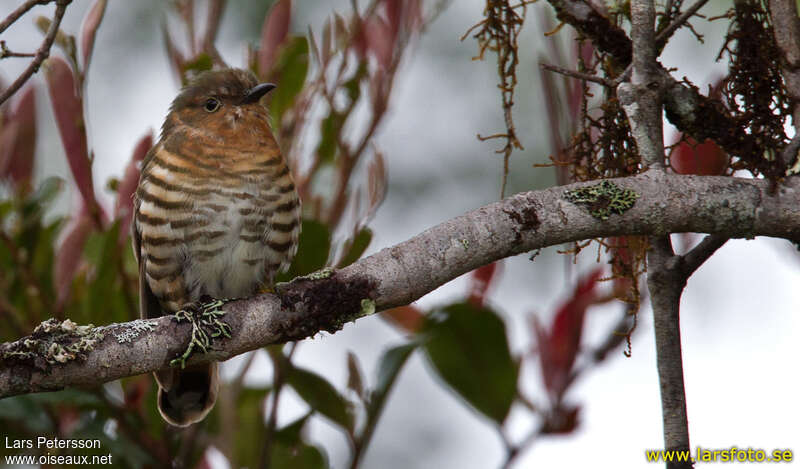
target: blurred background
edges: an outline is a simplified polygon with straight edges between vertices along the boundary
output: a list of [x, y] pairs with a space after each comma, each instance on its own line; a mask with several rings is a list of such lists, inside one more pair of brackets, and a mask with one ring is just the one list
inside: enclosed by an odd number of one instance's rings
[[[446, 3], [422, 2], [423, 18], [435, 18], [410, 39], [397, 68], [386, 113], [374, 135], [388, 174], [385, 199], [368, 224], [373, 236], [365, 255], [405, 240], [436, 224], [499, 199], [503, 167], [499, 141], [480, 141], [475, 137], [504, 130], [495, 54], [487, 52], [483, 61], [473, 60], [479, 49], [473, 37], [459, 38], [484, 16], [482, 0], [460, 0]], [[794, 360], [799, 354], [800, 257], [788, 242], [761, 238], [730, 241], [691, 278], [682, 301], [683, 354], [692, 445], [707, 448], [789, 448], [797, 452], [797, 425], [800, 409], [796, 396], [800, 378]], [[150, 128], [156, 135], [181, 84], [164, 46], [162, 23], [177, 23], [175, 9], [161, 1], [110, 1], [97, 34], [86, 86], [84, 106], [95, 191], [100, 204], [110, 209], [117, 198], [106, 182], [122, 176], [138, 141]], [[644, 300], [631, 341], [629, 358], [623, 342], [598, 363], [580, 353], [574, 368], [582, 371], [562, 399], [579, 410], [575, 427], [540, 436], [516, 458], [513, 467], [585, 466], [610, 463], [620, 467], [648, 467], [643, 450], [663, 447], [661, 413], [650, 308]], [[402, 468], [486, 468], [502, 466], [508, 454], [495, 422], [465, 402], [446, 385], [425, 353], [417, 350], [399, 374], [361, 467]], [[546, 406], [548, 391], [542, 379], [532, 318], [549, 325], [561, 307], [575, 297], [575, 283], [597, 267], [598, 248], [587, 249], [575, 260], [560, 246], [543, 250], [531, 262], [529, 254], [504, 260], [494, 274], [483, 301], [503, 318], [512, 356], [521, 358], [518, 387], [534, 406]], [[520, 36], [514, 120], [523, 149], [512, 154], [506, 195], [555, 185], [555, 169], [541, 166], [554, 154], [551, 127], [554, 116], [547, 112], [538, 61], [569, 67], [553, 55], [553, 43], [570, 55], [574, 37], [568, 26], [549, 38], [543, 34], [557, 24], [551, 7], [545, 1], [529, 6]], [[292, 363], [317, 372], [345, 394], [348, 382], [347, 352], [355, 354], [369, 386], [373, 386], [383, 350], [407, 342], [408, 332], [377, 314], [350, 324], [334, 335], [323, 333], [297, 344]], [[80, 205], [41, 71], [35, 76], [37, 128], [34, 182], [59, 175], [67, 184], [45, 216], [76, 215]], [[679, 30], [662, 55], [663, 65], [677, 68], [675, 78], [687, 77], [703, 91], [727, 71], [725, 60], [715, 61], [728, 25], [726, 20], [691, 22], [706, 41], [700, 45], [688, 30]], [[247, 67], [247, 45], [258, 45], [271, 1], [242, 0], [226, 5], [216, 43], [219, 53], [230, 66]], [[347, 17], [352, 11], [351, 1], [294, 1], [289, 34], [304, 35], [311, 29], [318, 36], [335, 11]], [[330, 467], [349, 467], [350, 451], [346, 435], [328, 419], [314, 413], [307, 426], [307, 441], [322, 448]], [[591, 306], [586, 312], [580, 351], [591, 351], [608, 338], [625, 307], [617, 301]], [[1, 35], [13, 50], [35, 51], [43, 37], [32, 21], [36, 15], [52, 16], [53, 5], [36, 8]], [[516, 401], [502, 428], [509, 442], [523, 442], [544, 420]], [[468, 274], [445, 285], [416, 302], [423, 312], [464, 298], [475, 280]], [[291, 388], [284, 388], [277, 417], [278, 428], [306, 414], [310, 406]], [[247, 371], [244, 386], [266, 386], [273, 381], [272, 360], [261, 349]], [[75, 1], [68, 9], [60, 29], [75, 35], [93, 2]], [[0, 79], [7, 85], [27, 66], [28, 59], [7, 58], [0, 61]], [[248, 359], [242, 355], [223, 364], [224, 375], [233, 379]], [[708, 16], [722, 15], [732, 2], [718, 1], [701, 10]], [[214, 467], [228, 467], [223, 454], [213, 449], [207, 454]], [[0, 6], [0, 17], [5, 17], [17, 4], [8, 0]], [[677, 140], [674, 130], [665, 131], [668, 144]], [[317, 141], [320, 131], [313, 131], [302, 138]], [[10, 426], [21, 422], [1, 413]]]

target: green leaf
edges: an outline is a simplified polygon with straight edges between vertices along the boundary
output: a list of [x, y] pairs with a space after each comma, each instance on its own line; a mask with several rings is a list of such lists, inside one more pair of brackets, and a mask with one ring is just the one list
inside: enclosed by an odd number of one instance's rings
[[275, 440], [283, 443], [289, 447], [299, 441], [302, 441], [302, 431], [309, 418], [313, 415], [313, 410], [303, 416], [288, 424], [275, 432]]
[[240, 435], [246, 435], [246, 437], [234, 438], [235, 445], [236, 463], [237, 467], [258, 467], [265, 435], [263, 405], [269, 390], [265, 388], [243, 388], [236, 401], [237, 408], [236, 417], [238, 421], [237, 430]]
[[368, 227], [361, 230], [349, 244], [347, 251], [338, 264], [338, 268], [346, 267], [359, 259], [370, 244], [372, 237], [372, 232]]
[[329, 115], [321, 121], [320, 128], [321, 138], [316, 152], [320, 160], [323, 164], [328, 164], [333, 162], [335, 158], [337, 147], [337, 138], [344, 123], [344, 116], [332, 110]]
[[195, 60], [194, 60], [183, 65], [184, 70], [184, 74], [190, 71], [198, 73], [212, 69], [213, 65], [212, 59], [207, 53], [202, 53], [197, 56]]
[[347, 356], [348, 378], [347, 388], [355, 392], [358, 396], [363, 398], [364, 394], [364, 380], [358, 360], [356, 356], [352, 351], [348, 350]]
[[24, 225], [37, 223], [40, 218], [56, 197], [60, 192], [64, 185], [63, 179], [56, 177], [49, 177], [43, 181], [32, 195], [23, 201], [21, 214]]
[[309, 48], [305, 36], [294, 36], [287, 41], [286, 45], [282, 47], [282, 52], [277, 61], [274, 69], [281, 71], [278, 86], [273, 92], [269, 107], [275, 122], [279, 122], [285, 111], [293, 105], [296, 97], [303, 87], [308, 72], [309, 58]]
[[379, 418], [389, 393], [397, 377], [413, 351], [420, 345], [416, 342], [405, 344], [391, 348], [384, 352], [379, 362], [378, 368], [377, 379], [375, 387], [371, 392], [368, 408], [368, 420], [367, 427], [374, 427]]
[[297, 253], [288, 271], [278, 276], [277, 281], [281, 282], [290, 280], [295, 277], [309, 274], [325, 267], [329, 255], [331, 244], [331, 235], [327, 225], [315, 220], [305, 219], [302, 223], [301, 232], [299, 238], [299, 244]]
[[118, 268], [120, 260], [121, 251], [118, 244], [119, 219], [107, 230], [103, 232], [95, 232], [90, 235], [84, 247], [84, 255], [88, 262], [93, 267], [88, 285], [88, 292], [82, 296], [83, 300], [81, 315], [78, 319], [82, 322], [87, 322], [98, 324], [113, 322], [123, 322], [130, 319], [119, 281]]
[[486, 308], [479, 308], [467, 303], [457, 303], [435, 312], [426, 327], [430, 335], [424, 347], [431, 364], [440, 377], [469, 404], [477, 410], [497, 422], [502, 423], [508, 414], [516, 393], [518, 366], [511, 356], [505, 332], [505, 325], [496, 313]]
[[292, 446], [288, 446], [282, 443], [277, 442], [273, 445], [272, 449], [269, 467], [276, 469], [324, 469], [329, 467], [325, 456], [319, 448], [304, 443], [300, 443]]
[[349, 404], [341, 394], [325, 379], [312, 371], [300, 368], [294, 368], [288, 371], [287, 382], [313, 409], [349, 431], [353, 429], [353, 419], [349, 409]]

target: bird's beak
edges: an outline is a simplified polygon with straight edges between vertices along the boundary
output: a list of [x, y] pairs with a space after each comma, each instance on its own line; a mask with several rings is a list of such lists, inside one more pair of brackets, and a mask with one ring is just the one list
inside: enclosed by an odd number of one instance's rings
[[243, 100], [242, 99], [242, 104], [246, 104], [255, 103], [259, 101], [261, 97], [262, 97], [276, 87], [276, 85], [271, 83], [261, 83], [252, 88], [248, 90]]

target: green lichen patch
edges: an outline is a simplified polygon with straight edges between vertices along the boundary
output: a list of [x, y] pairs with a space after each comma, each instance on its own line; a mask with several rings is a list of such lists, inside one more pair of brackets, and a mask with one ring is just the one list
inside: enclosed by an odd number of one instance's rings
[[376, 310], [376, 302], [371, 299], [361, 299], [361, 309], [360, 313], [362, 317], [374, 314]]
[[301, 277], [298, 277], [298, 279], [314, 281], [315, 280], [319, 280], [326, 279], [331, 277], [335, 269], [328, 267], [322, 269]]
[[630, 189], [624, 189], [611, 181], [605, 180], [598, 184], [573, 190], [569, 190], [565, 192], [565, 199], [577, 205], [585, 205], [592, 216], [602, 220], [607, 220], [611, 214], [622, 214], [633, 206], [636, 200], [639, 196], [636, 192]]
[[171, 366], [185, 368], [186, 362], [191, 356], [199, 350], [202, 354], [207, 352], [213, 340], [222, 336], [230, 338], [231, 327], [221, 319], [227, 313], [221, 307], [232, 299], [215, 299], [177, 312], [174, 317], [177, 322], [190, 322], [192, 327], [191, 340], [183, 353], [170, 362]]
[[30, 364], [41, 370], [45, 370], [51, 366], [67, 363], [76, 360], [85, 360], [87, 356], [104, 338], [104, 334], [92, 325], [81, 326], [68, 319], [62, 321], [52, 318], [43, 322], [35, 328], [30, 336], [15, 342], [5, 345], [0, 351], [0, 359], [3, 365], [19, 362]]

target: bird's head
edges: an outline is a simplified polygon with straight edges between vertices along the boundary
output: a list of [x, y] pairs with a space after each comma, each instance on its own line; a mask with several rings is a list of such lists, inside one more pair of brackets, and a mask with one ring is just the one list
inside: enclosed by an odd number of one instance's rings
[[254, 75], [249, 71], [230, 68], [203, 72], [193, 79], [180, 93], [173, 102], [162, 130], [165, 135], [174, 130], [180, 129], [214, 138], [242, 138], [249, 135], [256, 136], [260, 131], [269, 132], [268, 115], [267, 109], [260, 103], [260, 99], [277, 86], [270, 83], [259, 83]]

